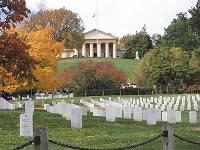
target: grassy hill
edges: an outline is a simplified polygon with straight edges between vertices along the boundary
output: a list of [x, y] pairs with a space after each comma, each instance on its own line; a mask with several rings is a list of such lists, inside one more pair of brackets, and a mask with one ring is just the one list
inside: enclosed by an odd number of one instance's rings
[[138, 60], [125, 59], [121, 59], [117, 58], [119, 59], [107, 58], [71, 58], [67, 59], [61, 59], [58, 64], [58, 70], [61, 71], [65, 69], [65, 68], [69, 68], [74, 66], [78, 64], [80, 63], [78, 62], [89, 60], [98, 61], [96, 62], [107, 61], [112, 62], [115, 66], [125, 72], [125, 73], [129, 78], [132, 82], [134, 80], [135, 70], [135, 68], [138, 62]]

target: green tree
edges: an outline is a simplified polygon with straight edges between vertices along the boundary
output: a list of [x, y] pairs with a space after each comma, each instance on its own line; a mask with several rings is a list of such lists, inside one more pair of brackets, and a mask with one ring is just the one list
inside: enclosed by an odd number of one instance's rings
[[64, 39], [66, 49], [81, 48], [84, 41], [84, 35], [83, 33], [84, 29], [83, 22], [79, 15], [78, 14], [64, 8], [59, 8], [61, 9], [49, 10], [45, 10], [41, 9], [41, 11], [37, 12], [38, 13], [32, 15], [29, 20], [26, 21], [24, 26], [28, 31], [31, 30], [37, 30], [43, 28], [45, 28], [47, 26], [51, 26], [55, 31], [53, 34], [53, 39], [57, 40], [58, 41], [63, 41]]
[[198, 0], [197, 4], [196, 5], [196, 6], [189, 10], [189, 12], [191, 15], [191, 16], [190, 20], [193, 31], [196, 33], [198, 39], [199, 45], [200, 47], [200, 0]]
[[[155, 48], [150, 51], [150, 52], [146, 54], [139, 64], [137, 68], [137, 70], [136, 81], [140, 81], [140, 84], [143, 83], [143, 86], [160, 89], [163, 93], [178, 92], [184, 91], [192, 82], [194, 73], [194, 68], [191, 67], [190, 62], [189, 56], [186, 52], [179, 48]], [[141, 82], [141, 78], [143, 81]]]
[[153, 46], [152, 47], [152, 43], [151, 39], [149, 35], [146, 31], [146, 27], [144, 26], [140, 32], [136, 33], [137, 34], [130, 36], [129, 39], [128, 37], [126, 42], [125, 40], [125, 46], [126, 52], [125, 50], [124, 58], [133, 59], [136, 57], [136, 51], [138, 51], [140, 59], [141, 58], [145, 55], [143, 54], [147, 53]]
[[193, 51], [191, 56], [190, 63], [190, 67], [192, 68], [191, 72], [192, 70], [193, 80], [194, 78], [193, 83], [195, 84], [199, 84], [200, 78], [200, 49], [197, 49]]
[[159, 45], [161, 47], [170, 47], [168, 48], [176, 47], [181, 48], [189, 53], [190, 53], [195, 49], [199, 46], [198, 45], [195, 34], [194, 33], [192, 30], [189, 19], [185, 16], [187, 15], [183, 13], [179, 13], [177, 18], [173, 20], [169, 26], [165, 29], [165, 32], [161, 39], [160, 43], [156, 44]]
[[131, 36], [132, 35], [128, 34], [119, 39], [119, 43], [118, 43], [117, 47], [122, 49], [125, 48], [125, 44]]

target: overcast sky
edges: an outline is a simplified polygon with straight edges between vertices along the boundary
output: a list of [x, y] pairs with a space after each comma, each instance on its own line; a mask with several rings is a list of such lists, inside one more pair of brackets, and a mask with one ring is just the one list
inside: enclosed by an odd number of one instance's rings
[[[145, 23], [147, 27], [147, 32], [151, 35], [155, 33], [163, 34], [165, 28], [169, 25], [173, 18], [175, 18], [177, 13], [182, 12], [187, 12], [193, 5], [194, 7], [198, 0], [49, 0], [45, 0], [46, 7], [52, 9], [64, 7], [74, 12], [78, 13], [84, 22], [84, 25], [87, 31], [92, 29], [96, 27], [101, 30], [111, 33], [119, 37], [128, 34], [133, 34], [137, 31], [140, 31]], [[38, 6], [40, 2], [44, 2], [44, 0], [26, 0], [27, 4], [27, 7], [34, 11], [38, 11]], [[95, 18], [91, 18], [96, 11], [97, 10], [97, 15], [96, 14], [97, 24]], [[97, 1], [97, 8], [96, 10], [96, 1]]]

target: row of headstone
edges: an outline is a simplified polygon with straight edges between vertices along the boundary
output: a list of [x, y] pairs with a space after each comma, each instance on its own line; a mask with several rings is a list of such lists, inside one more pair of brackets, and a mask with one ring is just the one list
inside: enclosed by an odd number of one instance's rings
[[42, 94], [37, 93], [36, 95], [36, 99], [53, 99], [54, 98], [58, 99], [65, 98], [73, 98], [74, 96], [74, 94], [73, 93], [67, 94], [54, 94], [56, 95], [41, 93]]
[[[181, 102], [180, 97], [179, 95], [175, 101], [175, 97], [169, 98], [171, 97], [164, 97], [160, 96], [157, 98], [158, 97], [144, 98], [140, 97], [139, 99], [135, 99], [131, 98], [127, 99], [121, 99], [119, 96], [118, 99], [116, 101], [121, 104], [123, 105], [130, 106], [135, 108], [139, 107], [146, 108], [146, 109], [151, 108], [160, 109], [161, 111], [165, 111], [174, 110], [179, 111], [177, 110], [183, 111], [187, 110], [189, 111], [193, 110], [195, 111], [199, 111], [199, 109], [200, 101], [199, 96], [192, 96], [192, 103], [189, 102], [189, 99], [188, 101], [186, 106], [184, 95]], [[103, 108], [105, 108], [105, 99], [104, 101], [101, 97], [100, 99], [100, 102], [96, 102], [93, 100], [91, 100], [91, 104], [92, 103]], [[108, 101], [109, 101], [108, 103], [110, 102], [110, 98]], [[190, 98], [186, 98], [188, 99]], [[199, 101], [199, 105], [198, 103]], [[102, 102], [104, 103], [101, 103]]]
[[[177, 123], [182, 121], [181, 118], [181, 111], [173, 110], [169, 109], [166, 111], [162, 111], [159, 109], [152, 108], [144, 109], [143, 109], [139, 107], [133, 107], [124, 105], [124, 106], [123, 107], [122, 102], [120, 103], [114, 102], [110, 100], [103, 100], [101, 97], [100, 102], [99, 102], [92, 100], [91, 103], [86, 101], [81, 100], [81, 103], [88, 107], [89, 107], [92, 105], [93, 109], [93, 116], [100, 116], [104, 117], [105, 116], [107, 121], [115, 121], [115, 118], [122, 118], [122, 114], [124, 119], [133, 119], [136, 121], [143, 121], [143, 120], [147, 121], [147, 124], [151, 125], [155, 125], [157, 121], [165, 121], [169, 123]], [[190, 111], [189, 113], [189, 121], [191, 123], [197, 123], [197, 116], [195, 111]], [[101, 106], [107, 106], [104, 112], [103, 107], [101, 109], [97, 108], [100, 107]], [[96, 105], [99, 107], [96, 107], [94, 106]], [[91, 104], [94, 103], [95, 105], [93, 105]], [[127, 103], [125, 102], [123, 103], [123, 104]], [[194, 114], [192, 115], [190, 115], [190, 114]], [[105, 104], [100, 104], [103, 103]]]
[[58, 114], [60, 115], [67, 120], [71, 121], [71, 128], [82, 128], [82, 117], [83, 115], [87, 115], [87, 110], [84, 108], [74, 104], [69, 104], [64, 101], [61, 102], [55, 103], [54, 102], [53, 106], [51, 106], [48, 104], [44, 104], [44, 108], [47, 112], [52, 113]]

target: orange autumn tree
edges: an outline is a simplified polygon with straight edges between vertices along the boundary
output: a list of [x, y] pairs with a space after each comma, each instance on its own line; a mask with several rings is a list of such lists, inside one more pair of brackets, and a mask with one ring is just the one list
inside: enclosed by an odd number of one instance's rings
[[60, 52], [63, 51], [64, 47], [64, 43], [62, 42], [58, 42], [52, 39], [52, 37], [53, 29], [47, 27], [41, 30], [28, 33], [25, 40], [30, 47], [29, 52], [30, 54], [38, 63], [35, 70], [34, 69], [34, 74], [37, 80], [38, 80], [37, 84], [35, 84], [39, 90], [46, 91], [52, 91], [57, 88], [57, 78], [56, 71], [57, 73], [56, 67], [59, 57], [58, 57]]
[[[60, 52], [63, 51], [64, 47], [64, 43], [62, 42], [58, 42], [52, 39], [52, 37], [53, 29], [52, 29], [48, 27], [44, 27], [46, 28], [35, 31], [28, 32], [22, 29], [21, 27], [20, 29], [12, 28], [6, 32], [10, 34], [17, 33], [23, 41], [28, 44], [30, 48], [27, 50], [29, 54], [37, 63], [36, 67], [33, 71], [33, 73], [37, 81], [32, 84], [34, 85], [29, 85], [26, 83], [23, 84], [23, 88], [26, 87], [26, 88], [35, 87], [40, 90], [43, 91], [52, 91], [57, 88], [57, 73], [56, 67], [59, 57], [58, 57]], [[17, 87], [22, 87], [21, 85]]]

